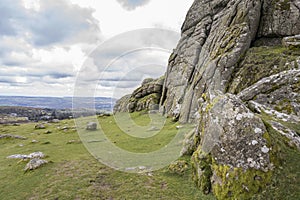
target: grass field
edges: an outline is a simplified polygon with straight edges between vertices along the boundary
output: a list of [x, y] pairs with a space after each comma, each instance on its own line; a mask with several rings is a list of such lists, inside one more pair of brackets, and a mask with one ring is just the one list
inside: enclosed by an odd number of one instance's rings
[[[38, 130], [34, 129], [35, 124], [31, 123], [19, 126], [3, 125], [0, 126], [0, 134], [10, 134], [24, 136], [28, 138], [27, 140], [9, 139], [0, 139], [0, 199], [8, 200], [13, 199], [86, 199], [179, 199], [185, 200], [198, 199], [215, 199], [211, 196], [203, 195], [194, 185], [191, 179], [190, 165], [186, 172], [182, 175], [175, 174], [168, 171], [167, 167], [150, 173], [128, 173], [112, 169], [100, 163], [89, 153], [81, 142], [77, 133], [73, 120], [66, 120], [59, 123], [46, 124], [46, 129], [42, 129]], [[118, 127], [113, 117], [111, 116], [98, 118], [102, 128], [109, 139], [118, 146], [132, 152], [149, 152], [157, 150], [167, 144], [177, 132], [176, 128], [177, 124], [167, 120], [161, 132], [155, 136], [145, 139], [135, 138], [123, 133]], [[34, 171], [24, 172], [25, 162], [17, 162], [20, 160], [7, 159], [6, 157], [13, 154], [28, 154], [36, 151], [40, 151], [47, 155], [46, 160], [51, 162]], [[138, 125], [147, 125], [150, 121], [147, 115], [137, 113], [132, 115], [132, 117]], [[136, 131], [133, 127], [127, 131]], [[188, 156], [180, 159], [189, 160]]]

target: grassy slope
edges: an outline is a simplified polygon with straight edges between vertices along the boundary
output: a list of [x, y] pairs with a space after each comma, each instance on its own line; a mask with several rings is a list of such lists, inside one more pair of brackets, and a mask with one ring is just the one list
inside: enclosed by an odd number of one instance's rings
[[[195, 188], [190, 176], [190, 171], [187, 171], [184, 176], [172, 174], [166, 169], [154, 172], [151, 176], [144, 174], [132, 174], [116, 171], [105, 166], [94, 159], [87, 151], [81, 143], [66, 144], [69, 140], [74, 140], [78, 142], [79, 138], [75, 130], [69, 129], [65, 131], [57, 128], [66, 126], [70, 127], [74, 126], [74, 122], [70, 120], [60, 122], [60, 124], [48, 124], [46, 130], [51, 130], [52, 134], [44, 134], [45, 130], [34, 130], [34, 124], [24, 124], [20, 126], [0, 126], [0, 134], [6, 133], [19, 135], [27, 137], [29, 140], [0, 140], [0, 199], [106, 199], [203, 199], [213, 199], [213, 196], [205, 196]], [[133, 139], [124, 134], [116, 127], [113, 117], [104, 117], [99, 120], [108, 137], [122, 148], [133, 151], [142, 151], [146, 152], [158, 149], [170, 140], [176, 131], [175, 126], [172, 122], [168, 121], [165, 128], [160, 134], [143, 142], [138, 139]], [[35, 151], [41, 151], [48, 155], [47, 160], [53, 162], [36, 170], [25, 173], [23, 171], [26, 162], [17, 163], [19, 160], [10, 160], [5, 158], [12, 154], [28, 154]], [[145, 115], [134, 114], [133, 117], [138, 124], [145, 125], [149, 120]], [[32, 140], [38, 140], [38, 143], [31, 143]], [[20, 144], [24, 144], [21, 148]]]

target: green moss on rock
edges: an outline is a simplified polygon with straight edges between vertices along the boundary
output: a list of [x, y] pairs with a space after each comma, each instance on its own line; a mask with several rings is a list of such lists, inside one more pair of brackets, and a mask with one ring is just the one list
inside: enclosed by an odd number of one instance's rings
[[290, 0], [274, 0], [273, 2], [275, 5], [276, 10], [286, 11], [290, 10], [290, 5], [291, 7], [290, 2]]
[[184, 175], [184, 174], [188, 169], [188, 162], [184, 160], [178, 160], [170, 164], [168, 168], [170, 172], [180, 175]]
[[236, 94], [240, 92], [246, 88], [252, 85], [263, 78], [279, 73], [286, 70], [295, 69], [299, 67], [296, 61], [298, 58], [299, 60], [300, 52], [296, 50], [290, 49], [280, 46], [274, 47], [254, 47], [249, 50], [246, 54], [244, 58], [239, 65], [239, 69], [233, 77], [235, 77], [231, 83], [229, 87], [228, 92]]
[[217, 199], [249, 199], [255, 194], [261, 192], [271, 180], [272, 172], [264, 172], [259, 170], [251, 169], [246, 170], [239, 168], [231, 168], [230, 166], [222, 165], [218, 165], [214, 161], [212, 167], [214, 171], [214, 178], [216, 182], [213, 185], [213, 192]]
[[211, 192], [211, 178], [213, 174], [212, 171], [211, 167], [212, 159], [210, 155], [205, 153], [202, 150], [201, 152], [201, 148], [198, 148], [198, 150], [194, 152], [194, 153], [191, 160], [193, 172], [193, 179], [196, 184], [197, 187], [205, 194], [207, 194]]

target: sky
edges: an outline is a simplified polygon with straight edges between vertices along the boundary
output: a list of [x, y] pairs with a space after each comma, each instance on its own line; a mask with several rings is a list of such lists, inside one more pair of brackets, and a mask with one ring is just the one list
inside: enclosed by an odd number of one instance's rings
[[[141, 82], [145, 78], [151, 77], [156, 78], [162, 75], [166, 70], [168, 58], [172, 49], [176, 47], [179, 36], [171, 32], [180, 33], [180, 29], [189, 8], [194, 0], [77, 0], [0, 0], [0, 95], [42, 96], [73, 96], [75, 89], [80, 88], [81, 96], [90, 95], [84, 91], [92, 91], [95, 96], [113, 97], [118, 98], [133, 91]], [[161, 28], [166, 31], [160, 32]]]

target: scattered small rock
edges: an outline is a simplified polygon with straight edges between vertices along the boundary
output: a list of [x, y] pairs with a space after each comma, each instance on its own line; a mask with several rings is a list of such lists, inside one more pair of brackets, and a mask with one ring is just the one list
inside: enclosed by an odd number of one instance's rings
[[97, 130], [97, 123], [95, 122], [88, 122], [86, 128], [86, 130]]
[[46, 128], [44, 124], [36, 124], [35, 127], [35, 129], [45, 129]]
[[31, 143], [37, 143], [40, 142], [36, 140], [32, 140]]
[[82, 142], [78, 140], [71, 140], [66, 143], [67, 144], [80, 144]]
[[52, 123], [59, 123], [61, 121], [58, 119], [53, 119], [49, 122]]
[[29, 153], [30, 158], [44, 158], [45, 156], [46, 155], [42, 152], [34, 152], [30, 154]]
[[31, 160], [30, 160], [25, 167], [24, 170], [25, 171], [33, 170], [38, 168], [42, 166], [43, 165], [47, 164], [48, 162], [48, 161], [36, 158], [35, 158]]
[[5, 134], [0, 134], [0, 139], [18, 139], [25, 140], [28, 138], [21, 136], [17, 135]]
[[40, 159], [45, 157], [45, 154], [41, 152], [34, 152], [28, 155], [22, 154], [17, 154], [11, 155], [6, 158], [10, 159], [29, 159], [38, 158]]
[[51, 134], [53, 132], [49, 130], [48, 130], [43, 133], [47, 134]]
[[184, 127], [182, 126], [178, 125], [180, 126], [176, 126], [176, 129], [182, 129]]
[[65, 126], [60, 129], [62, 130], [68, 130], [70, 128], [67, 126]]

